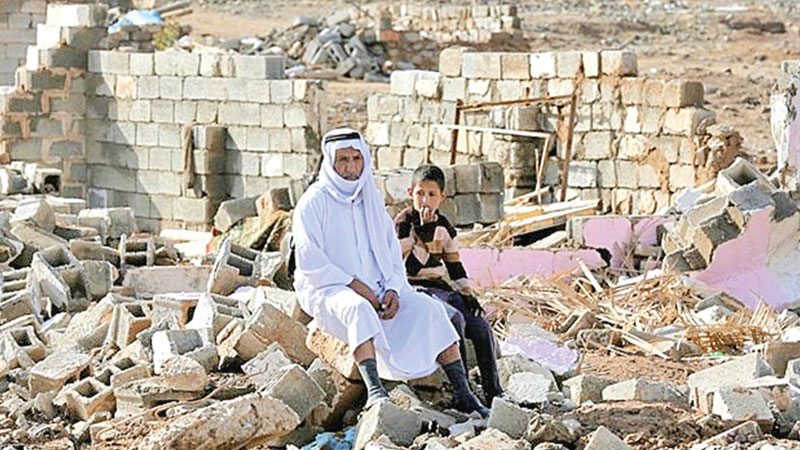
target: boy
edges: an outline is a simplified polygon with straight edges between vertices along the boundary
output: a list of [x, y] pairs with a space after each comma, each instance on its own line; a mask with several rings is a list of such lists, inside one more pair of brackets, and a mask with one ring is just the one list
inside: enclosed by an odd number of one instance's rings
[[[395, 219], [396, 230], [400, 241], [409, 281], [420, 290], [444, 302], [453, 324], [461, 339], [459, 345], [462, 358], [466, 366], [466, 354], [465, 337], [471, 340], [475, 347], [483, 390], [485, 394], [487, 405], [491, 405], [493, 398], [503, 393], [497, 371], [496, 356], [492, 331], [488, 321], [482, 316], [483, 310], [477, 300], [472, 294], [472, 285], [459, 258], [455, 229], [444, 216], [438, 213], [439, 206], [444, 199], [445, 177], [441, 169], [433, 165], [424, 165], [415, 170], [409, 192], [414, 205], [400, 212]], [[447, 282], [446, 276], [453, 282], [454, 288]]]

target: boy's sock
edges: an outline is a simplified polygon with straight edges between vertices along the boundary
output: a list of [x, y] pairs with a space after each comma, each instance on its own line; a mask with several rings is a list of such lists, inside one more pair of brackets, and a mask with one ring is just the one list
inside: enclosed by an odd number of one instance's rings
[[462, 362], [460, 359], [442, 366], [445, 371], [452, 386], [456, 400], [456, 409], [468, 413], [476, 411], [484, 418], [489, 416], [490, 410], [483, 405], [473, 394], [469, 386], [466, 372]]
[[373, 358], [368, 358], [357, 364], [360, 375], [367, 388], [368, 397], [365, 409], [369, 407], [376, 402], [380, 400], [389, 398], [388, 394], [383, 385], [378, 375], [376, 360]]

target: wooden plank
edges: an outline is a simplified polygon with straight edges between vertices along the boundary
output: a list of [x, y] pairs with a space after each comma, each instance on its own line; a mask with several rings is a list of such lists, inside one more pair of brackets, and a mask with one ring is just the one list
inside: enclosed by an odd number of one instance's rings
[[551, 135], [551, 133], [532, 131], [524, 131], [495, 128], [472, 126], [459, 125], [439, 124], [433, 124], [433, 128], [438, 128], [453, 129], [465, 131], [488, 132], [497, 134], [519, 136], [545, 139]]
[[461, 111], [472, 111], [490, 108], [500, 106], [508, 106], [535, 103], [547, 103], [559, 101], [568, 100], [573, 96], [569, 95], [563, 95], [561, 96], [554, 96], [550, 97], [548, 96], [533, 98], [509, 100], [505, 101], [489, 102], [460, 106]]
[[565, 146], [565, 157], [563, 162], [562, 177], [562, 183], [560, 199], [561, 201], [565, 201], [566, 197], [568, 182], [569, 170], [572, 154], [572, 142], [577, 99], [575, 94], [573, 93], [570, 105], [569, 119], [567, 135]]

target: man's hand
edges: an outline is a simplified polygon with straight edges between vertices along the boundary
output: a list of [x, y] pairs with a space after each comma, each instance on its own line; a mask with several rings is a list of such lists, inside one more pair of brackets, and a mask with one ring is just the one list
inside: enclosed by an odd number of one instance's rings
[[380, 315], [383, 320], [388, 320], [394, 318], [397, 313], [399, 309], [399, 301], [398, 294], [392, 290], [388, 290], [384, 295], [383, 299], [384, 311]]
[[436, 211], [424, 205], [419, 212], [421, 220], [421, 225], [437, 221], [438, 219], [438, 215]]
[[365, 284], [356, 278], [354, 278], [352, 282], [348, 286], [348, 287], [371, 303], [374, 309], [380, 313], [380, 303], [378, 298], [370, 288]]

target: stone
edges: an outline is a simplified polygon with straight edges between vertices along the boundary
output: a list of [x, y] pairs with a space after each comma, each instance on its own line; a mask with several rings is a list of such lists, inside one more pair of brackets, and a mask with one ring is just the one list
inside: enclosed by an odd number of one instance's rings
[[556, 57], [554, 53], [537, 53], [530, 55], [530, 61], [531, 77], [535, 79], [552, 78], [557, 75], [556, 68]]
[[322, 424], [327, 429], [335, 429], [341, 426], [344, 416], [348, 409], [354, 406], [362, 396], [365, 391], [364, 384], [350, 381], [343, 376], [335, 369], [320, 359], [316, 359], [308, 369], [308, 373], [325, 393], [324, 403], [330, 407], [327, 416]]
[[174, 356], [186, 356], [198, 362], [209, 372], [216, 369], [219, 361], [219, 357], [209, 330], [165, 330], [154, 332], [152, 340], [154, 372], [161, 375], [167, 361]]
[[501, 53], [500, 58], [502, 77], [504, 79], [508, 79], [529, 80], [531, 77], [530, 62], [530, 56], [526, 53]]
[[306, 346], [317, 355], [325, 362], [335, 369], [347, 379], [357, 381], [361, 379], [356, 363], [346, 343], [334, 337], [322, 330], [312, 321], [309, 325], [309, 332], [306, 341]]
[[589, 435], [587, 443], [583, 450], [632, 450], [632, 448], [626, 444], [620, 438], [615, 435], [604, 426], [599, 426], [593, 433]]
[[305, 419], [317, 405], [325, 399], [325, 393], [308, 373], [300, 366], [296, 364], [292, 364], [281, 369], [268, 381], [260, 391], [265, 394], [282, 401], [292, 409], [301, 419]]
[[610, 385], [602, 390], [602, 399], [605, 401], [631, 401], [656, 402], [668, 402], [685, 403], [686, 401], [680, 394], [677, 389], [670, 384], [665, 382], [656, 382], [639, 379], [632, 379]]
[[518, 439], [522, 438], [528, 428], [528, 424], [533, 415], [532, 411], [528, 410], [500, 397], [495, 397], [491, 406], [491, 412], [488, 420], [487, 427], [496, 429], [506, 434], [514, 439]]
[[174, 356], [165, 361], [161, 376], [165, 384], [172, 389], [179, 391], [202, 391], [208, 382], [206, 369], [200, 363], [195, 360], [185, 356]]
[[719, 387], [739, 387], [755, 379], [766, 376], [774, 375], [774, 370], [758, 355], [753, 353], [695, 373], [686, 378], [690, 391], [690, 399], [693, 405], [705, 413], [710, 413], [710, 406], [707, 400], [707, 394], [712, 390]]
[[620, 76], [636, 76], [638, 72], [636, 53], [626, 50], [609, 50], [600, 52], [601, 60], [601, 67], [603, 75]]
[[389, 402], [383, 401], [374, 405], [364, 413], [357, 426], [354, 450], [363, 450], [369, 442], [373, 441], [385, 434], [394, 444], [406, 447], [410, 446], [421, 431], [422, 421], [420, 415], [415, 412], [404, 409]]
[[580, 434], [580, 423], [574, 420], [571, 421], [575, 426], [571, 427], [567, 425], [570, 421], [568, 419], [564, 421], [552, 418], [549, 415], [543, 414], [534, 417], [531, 421], [525, 434], [525, 439], [529, 442], [534, 445], [545, 442], [549, 442], [571, 444], [577, 440]]
[[242, 365], [242, 371], [251, 377], [252, 383], [257, 386], [263, 386], [277, 373], [284, 367], [293, 364], [286, 354], [282, 347], [275, 341], [259, 354]]
[[32, 395], [61, 389], [67, 381], [80, 379], [82, 374], [88, 367], [91, 359], [89, 355], [83, 353], [71, 351], [62, 351], [53, 353], [30, 369], [28, 380], [28, 386]]
[[510, 355], [498, 359], [497, 363], [499, 379], [501, 385], [507, 385], [512, 375], [517, 373], [530, 372], [539, 374], [556, 384], [556, 380], [551, 371], [536, 361], [529, 359], [521, 355]]
[[18, 223], [27, 221], [35, 225], [41, 229], [48, 232], [53, 232], [55, 225], [55, 214], [52, 208], [45, 199], [35, 199], [25, 199], [18, 204], [12, 217], [10, 223], [13, 225]]
[[469, 52], [463, 54], [462, 77], [469, 79], [492, 79], [497, 80], [501, 79], [501, 68], [500, 53], [478, 52]]
[[305, 341], [308, 334], [308, 327], [292, 319], [275, 307], [267, 303], [261, 303], [244, 324], [244, 329], [235, 346], [236, 351], [243, 359], [248, 360], [252, 358], [268, 345], [274, 342], [279, 342], [290, 358], [304, 365], [310, 364], [317, 357], [306, 345]]
[[678, 108], [686, 106], [702, 106], [704, 102], [704, 88], [702, 83], [694, 81], [676, 80], [671, 80], [666, 83], [664, 90], [664, 106], [671, 108]]
[[761, 428], [756, 421], [749, 421], [742, 424], [715, 436], [699, 444], [699, 447], [703, 449], [715, 446], [727, 446], [732, 443], [754, 443], [760, 441], [763, 437], [763, 433]]
[[226, 447], [239, 448], [255, 443], [279, 438], [288, 434], [300, 424], [301, 420], [294, 411], [281, 401], [260, 393], [252, 393], [229, 400], [222, 401], [178, 417], [156, 432], [151, 433], [142, 444], [143, 449], [153, 450], [166, 448], [191, 450], [199, 447], [218, 448]]
[[188, 401], [196, 399], [202, 396], [202, 392], [177, 391], [166, 386], [161, 378], [154, 377], [135, 380], [127, 383], [114, 389], [114, 396], [116, 399], [117, 405], [115, 417], [122, 417], [139, 414], [151, 408], [168, 402], [177, 401]]
[[564, 381], [563, 384], [566, 395], [573, 400], [577, 405], [587, 401], [595, 402], [599, 402], [603, 401], [603, 391], [606, 387], [615, 383], [615, 380], [588, 374], [579, 375]]
[[129, 268], [123, 281], [123, 286], [133, 288], [138, 295], [145, 296], [152, 296], [177, 292], [205, 292], [212, 266], [205, 265], [203, 266], [161, 266]]
[[548, 394], [557, 390], [555, 383], [546, 377], [538, 373], [528, 372], [523, 372], [512, 375], [509, 380], [506, 390], [507, 394], [513, 399], [522, 404], [532, 404], [543, 403], [547, 401]]
[[742, 422], [751, 420], [771, 426], [774, 421], [774, 417], [769, 406], [763, 396], [756, 391], [751, 391], [727, 387], [720, 387], [715, 389], [709, 394], [712, 398], [711, 413], [718, 415], [723, 421]]
[[463, 63], [463, 54], [472, 50], [466, 47], [451, 47], [442, 50], [439, 55], [439, 72], [442, 76], [453, 77], [460, 77]]
[[455, 450], [530, 450], [530, 444], [523, 440], [515, 440], [499, 430], [493, 429], [488, 430], [473, 438], [455, 447]]

